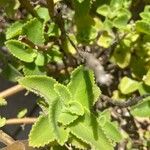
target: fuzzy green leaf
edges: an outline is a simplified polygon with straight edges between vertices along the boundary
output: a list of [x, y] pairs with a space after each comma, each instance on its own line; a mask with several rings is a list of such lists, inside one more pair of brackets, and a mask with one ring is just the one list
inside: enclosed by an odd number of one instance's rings
[[22, 32], [22, 28], [24, 25], [25, 24], [21, 21], [17, 21], [14, 23], [7, 29], [6, 34], [6, 38], [7, 40], [15, 37], [21, 34]]
[[70, 124], [70, 132], [78, 138], [84, 142], [90, 145], [92, 149], [93, 150], [113, 150], [113, 147], [111, 143], [107, 138], [100, 126], [99, 126], [97, 121], [95, 117], [87, 112], [86, 111], [85, 115], [79, 118], [72, 124]]
[[28, 110], [25, 108], [21, 110], [20, 110], [18, 114], [17, 113], [17, 118], [21, 118], [25, 117], [26, 113], [27, 115]]
[[58, 119], [61, 112], [62, 106], [62, 104], [59, 98], [57, 98], [53, 101], [52, 101], [49, 107], [49, 122], [51, 125], [51, 129], [54, 134], [55, 134], [55, 138], [60, 145], [64, 145], [64, 143], [68, 140], [69, 134], [69, 130], [64, 128], [63, 126], [59, 126], [58, 123]]
[[78, 115], [74, 114], [72, 114], [69, 112], [62, 112], [59, 116], [58, 118], [58, 122], [64, 125], [64, 126], [68, 125], [73, 122], [78, 118]]
[[106, 17], [109, 15], [110, 15], [111, 11], [110, 7], [109, 6], [104, 4], [105, 5], [103, 5], [99, 7], [98, 6], [97, 13]]
[[[33, 147], [38, 147], [45, 146], [46, 144], [50, 144], [49, 143], [54, 141], [55, 140], [55, 136], [49, 123], [48, 116], [40, 116], [34, 125], [33, 125], [29, 135], [29, 145]], [[40, 132], [40, 136], [39, 134]]]
[[70, 101], [68, 104], [68, 108], [69, 112], [73, 114], [80, 115], [82, 116], [84, 114], [84, 110], [83, 106], [79, 103], [75, 101]]
[[92, 71], [85, 70], [83, 66], [80, 66], [72, 72], [70, 84], [69, 82], [68, 87], [70, 91], [72, 94], [74, 100], [79, 102], [81, 105], [89, 110], [92, 108], [93, 104], [97, 101], [100, 94], [100, 90], [96, 84], [95, 83], [94, 75]]
[[54, 100], [56, 100], [54, 99], [58, 96], [57, 95], [54, 90], [54, 84], [57, 83], [55, 79], [45, 76], [39, 75], [35, 76], [37, 75], [31, 75], [33, 76], [29, 76], [19, 79], [19, 83], [23, 86], [30, 91], [35, 93], [36, 94], [42, 96], [40, 97], [44, 97], [45, 101], [46, 99], [48, 103], [49, 103]]
[[140, 83], [127, 77], [123, 77], [120, 82], [119, 87], [118, 87], [122, 94], [129, 94], [135, 91], [139, 88], [139, 85]]
[[59, 96], [63, 103], [66, 105], [68, 104], [68, 102], [72, 100], [72, 96], [68, 88], [65, 86], [61, 84], [55, 84], [54, 87], [54, 89]]
[[136, 105], [131, 108], [131, 112], [133, 116], [144, 117], [150, 117], [150, 98], [149, 97], [147, 98], [142, 102]]
[[44, 31], [43, 23], [39, 20], [35, 18], [32, 19], [24, 25], [23, 30], [23, 34], [27, 36], [27, 38], [33, 42], [33, 43], [42, 45], [43, 43], [44, 45], [44, 33], [43, 29]]
[[36, 53], [36, 52], [27, 45], [19, 41], [15, 40], [10, 40], [5, 43], [7, 48], [9, 49], [9, 51], [12, 55], [25, 62], [33, 62], [33, 61], [37, 54]]
[[2, 106], [6, 106], [7, 105], [7, 101], [5, 99], [0, 97], [0, 108]]

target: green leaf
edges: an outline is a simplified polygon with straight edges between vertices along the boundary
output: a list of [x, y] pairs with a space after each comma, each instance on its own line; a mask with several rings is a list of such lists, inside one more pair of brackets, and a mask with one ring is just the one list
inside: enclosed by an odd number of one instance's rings
[[18, 82], [28, 90], [35, 93], [35, 94], [39, 95], [45, 99], [48, 103], [48, 104], [52, 101], [56, 99], [57, 95], [55, 91], [54, 90], [54, 84], [58, 83], [56, 81], [56, 80], [50, 77], [39, 75], [31, 75], [33, 76], [29, 76], [19, 79]]
[[23, 75], [16, 69], [17, 68], [12, 65], [13, 64], [8, 63], [3, 69], [1, 73], [2, 76], [6, 79], [13, 82], [16, 82], [18, 78], [22, 77]]
[[27, 36], [27, 38], [33, 42], [33, 43], [41, 45], [44, 44], [45, 39], [44, 38], [44, 26], [42, 22], [36, 18], [34, 18], [32, 19], [24, 25], [23, 30], [23, 34]]
[[70, 124], [70, 132], [79, 139], [86, 143], [90, 145], [92, 150], [113, 150], [113, 147], [111, 143], [107, 138], [100, 126], [99, 126], [97, 121], [96, 119], [93, 115], [86, 112], [84, 116], [78, 118], [74, 123]]
[[150, 86], [150, 71], [149, 69], [147, 73], [143, 78], [143, 80], [146, 85]]
[[145, 21], [141, 20], [142, 21], [137, 21], [136, 24], [136, 30], [142, 33], [144, 33], [150, 35], [150, 23], [149, 23]]
[[27, 63], [25, 64], [24, 64], [23, 68], [23, 72], [25, 76], [34, 75], [46, 75], [46, 73], [45, 69], [41, 66], [34, 65], [36, 64], [34, 63]]
[[74, 114], [82, 116], [84, 114], [84, 110], [83, 106], [79, 103], [75, 101], [69, 101], [68, 104], [68, 111], [72, 114]]
[[131, 52], [130, 52], [128, 47], [122, 46], [119, 45], [114, 51], [112, 58], [112, 60], [114, 60], [120, 68], [124, 68], [128, 66], [130, 62], [131, 56]]
[[117, 28], [125, 28], [127, 24], [129, 19], [128, 18], [128, 14], [123, 14], [125, 15], [121, 15], [114, 19], [113, 22], [113, 26], [115, 26]]
[[6, 106], [7, 105], [7, 101], [5, 99], [0, 97], [0, 108], [2, 106]]
[[64, 144], [68, 139], [69, 135], [69, 131], [66, 127], [66, 130], [63, 126], [59, 126], [58, 123], [58, 119], [61, 112], [62, 107], [62, 103], [59, 98], [54, 99], [56, 100], [51, 101], [51, 103], [49, 107], [49, 122], [51, 125], [51, 129], [54, 134], [55, 134], [55, 138], [60, 145], [64, 145]]
[[105, 16], [106, 17], [110, 15], [111, 11], [111, 10], [109, 6], [104, 4], [104, 5], [101, 6], [97, 8], [96, 12], [101, 15]]
[[20, 110], [18, 114], [17, 113], [17, 118], [21, 118], [25, 117], [26, 113], [27, 115], [28, 110], [25, 108], [21, 110]]
[[49, 21], [50, 19], [49, 13], [47, 8], [39, 6], [37, 6], [36, 9], [36, 11], [38, 15], [41, 19], [44, 19], [44, 21]]
[[25, 62], [33, 62], [33, 61], [37, 54], [36, 53], [36, 52], [27, 45], [19, 41], [15, 40], [10, 40], [5, 43], [7, 48], [9, 49], [9, 51], [12, 55]]
[[122, 94], [129, 94], [135, 91], [139, 88], [140, 83], [136, 81], [131, 79], [132, 78], [124, 77], [123, 77], [120, 82], [118, 87]]
[[5, 118], [0, 116], [0, 128], [4, 126], [6, 123], [6, 119]]
[[[33, 125], [29, 135], [29, 145], [33, 147], [44, 147], [46, 144], [50, 144], [49, 143], [54, 141], [55, 140], [55, 136], [49, 123], [48, 116], [40, 116], [34, 125]], [[40, 132], [40, 136], [39, 134]]]
[[58, 122], [65, 126], [68, 125], [73, 122], [78, 118], [78, 115], [70, 113], [71, 112], [61, 112], [61, 113], [58, 118]]
[[77, 138], [73, 135], [71, 135], [71, 139], [69, 141], [71, 144], [72, 145], [76, 148], [81, 150], [84, 149], [82, 150], [89, 149], [90, 149], [90, 146], [81, 140]]
[[35, 64], [38, 66], [44, 66], [45, 62], [45, 57], [43, 53], [38, 52], [37, 55], [36, 59], [35, 60]]
[[53, 22], [49, 25], [48, 24], [48, 29], [47, 33], [49, 37], [53, 36], [58, 37], [60, 36], [61, 32], [59, 28], [58, 29], [58, 25]]
[[95, 103], [97, 101], [100, 94], [100, 90], [98, 86], [96, 85], [93, 72], [91, 71], [85, 70], [83, 66], [80, 66], [72, 72], [71, 79], [70, 83], [67, 85], [72, 95], [74, 100], [80, 103], [83, 107], [87, 108], [87, 110], [90, 110]]
[[133, 116], [142, 117], [150, 117], [150, 98], [149, 97], [147, 98], [142, 102], [136, 105], [131, 108], [131, 112]]
[[64, 104], [67, 105], [69, 101], [71, 101], [73, 99], [71, 93], [67, 87], [61, 84], [55, 84], [54, 87], [55, 92], [59, 95], [59, 97]]
[[20, 35], [22, 32], [22, 28], [24, 25], [25, 24], [21, 21], [17, 21], [14, 23], [9, 27], [8, 28], [6, 32], [6, 38], [7, 40], [15, 37]]

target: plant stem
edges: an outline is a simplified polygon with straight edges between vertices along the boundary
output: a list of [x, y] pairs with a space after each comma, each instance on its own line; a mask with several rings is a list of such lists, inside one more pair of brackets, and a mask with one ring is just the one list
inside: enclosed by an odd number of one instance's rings
[[37, 13], [34, 9], [34, 8], [31, 4], [29, 0], [19, 0], [20, 4], [21, 2], [22, 7], [26, 8], [26, 10], [30, 13], [31, 13], [32, 16], [38, 18], [39, 18], [38, 14]]
[[54, 1], [52, 0], [46, 0], [47, 4], [47, 9], [48, 7], [49, 14], [53, 21], [54, 13]]
[[5, 145], [9, 145], [15, 142], [15, 140], [3, 131], [1, 129], [0, 132], [0, 142], [4, 143]]
[[25, 90], [23, 89], [25, 88], [20, 85], [16, 85], [12, 87], [5, 90], [1, 92], [0, 93], [0, 97], [2, 98], [6, 98], [15, 94], [23, 90]]
[[31, 124], [36, 123], [34, 122], [38, 119], [36, 118], [14, 118], [6, 120], [6, 125], [10, 125], [19, 124]]

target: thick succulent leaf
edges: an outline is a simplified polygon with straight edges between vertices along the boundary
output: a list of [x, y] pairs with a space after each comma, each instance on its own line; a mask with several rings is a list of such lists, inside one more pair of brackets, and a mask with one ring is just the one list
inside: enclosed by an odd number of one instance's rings
[[59, 115], [58, 120], [58, 122], [65, 126], [68, 125], [73, 122], [78, 118], [78, 115], [74, 114], [72, 114], [69, 112], [63, 112]]
[[138, 90], [139, 86], [140, 83], [132, 79], [127, 77], [123, 77], [120, 82], [119, 85], [119, 87], [118, 87], [122, 94], [129, 94], [137, 90]]
[[74, 100], [79, 102], [81, 105], [89, 110], [92, 108], [93, 104], [97, 101], [100, 94], [100, 90], [99, 88], [95, 83], [94, 75], [92, 71], [86, 70], [85, 70], [83, 66], [79, 66], [78, 68], [74, 70], [71, 76], [71, 80], [69, 84], [68, 83], [68, 87], [72, 95]]
[[37, 54], [36, 53], [36, 52], [27, 45], [19, 41], [15, 40], [10, 40], [5, 43], [7, 48], [9, 49], [9, 51], [12, 55], [25, 62], [33, 62], [33, 61]]
[[69, 131], [67, 127], [66, 129], [62, 126], [58, 125], [58, 119], [61, 112], [62, 107], [62, 103], [58, 97], [53, 101], [52, 101], [49, 107], [49, 122], [51, 125], [51, 129], [54, 134], [55, 134], [55, 138], [60, 145], [64, 145], [64, 144], [68, 139], [69, 135]]
[[[54, 141], [55, 140], [55, 136], [49, 123], [48, 116], [40, 116], [34, 125], [33, 125], [29, 135], [29, 145], [33, 147], [42, 147], [49, 143]], [[40, 132], [40, 136], [39, 134]]]
[[57, 93], [64, 104], [67, 105], [69, 101], [70, 101], [74, 98], [72, 98], [72, 94], [71, 93], [67, 87], [61, 84], [55, 84], [54, 87], [55, 92]]
[[44, 45], [44, 29], [43, 24], [40, 19], [39, 21], [37, 18], [34, 18], [32, 19], [24, 25], [23, 30], [23, 34], [27, 36], [27, 38], [33, 42], [33, 43], [42, 45], [43, 43]]
[[150, 97], [147, 98], [142, 102], [136, 105], [131, 108], [131, 112], [133, 116], [144, 117], [150, 117]]
[[22, 28], [24, 25], [25, 24], [21, 21], [17, 21], [14, 23], [7, 29], [6, 34], [6, 38], [7, 40], [15, 37], [21, 34], [22, 32]]
[[56, 84], [57, 83], [55, 79], [45, 76], [39, 75], [31, 75], [33, 76], [29, 76], [19, 79], [19, 84], [20, 84], [30, 91], [36, 93], [36, 94], [41, 96], [42, 98], [43, 96], [46, 101], [47, 99], [48, 105], [51, 101], [55, 100], [56, 96], [57, 98], [57, 95], [54, 90], [54, 84]]
[[70, 129], [70, 132], [75, 136], [84, 142], [90, 145], [92, 149], [93, 150], [113, 150], [113, 147], [111, 143], [104, 133], [104, 132], [98, 124], [98, 123], [95, 117], [91, 114], [87, 112], [86, 112], [84, 116], [80, 117], [73, 123], [69, 125]]

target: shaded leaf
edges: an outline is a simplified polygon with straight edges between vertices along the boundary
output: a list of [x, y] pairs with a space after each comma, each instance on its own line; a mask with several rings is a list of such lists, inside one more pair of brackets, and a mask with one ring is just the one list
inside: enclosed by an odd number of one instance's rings
[[27, 45], [19, 41], [15, 40], [10, 40], [5, 43], [7, 48], [9, 49], [9, 51], [12, 55], [25, 62], [33, 62], [33, 61], [37, 54], [36, 53], [36, 52]]

